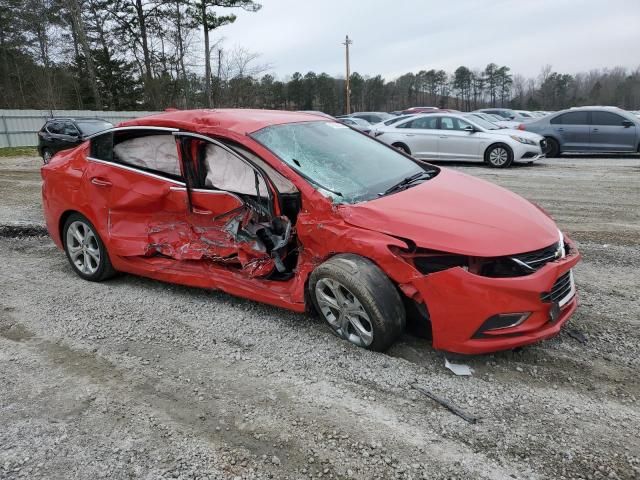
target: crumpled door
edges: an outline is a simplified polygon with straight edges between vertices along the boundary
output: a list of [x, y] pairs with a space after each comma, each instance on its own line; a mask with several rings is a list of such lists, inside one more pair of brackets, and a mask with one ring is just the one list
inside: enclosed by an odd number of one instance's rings
[[223, 145], [201, 136], [181, 133], [181, 153], [188, 184], [190, 208], [187, 218], [195, 237], [190, 246], [192, 257], [215, 265], [222, 265], [251, 277], [261, 277], [284, 268], [279, 255], [280, 249], [289, 242], [291, 228], [290, 221], [284, 217], [274, 217], [271, 212], [273, 199], [266, 178], [245, 160]]

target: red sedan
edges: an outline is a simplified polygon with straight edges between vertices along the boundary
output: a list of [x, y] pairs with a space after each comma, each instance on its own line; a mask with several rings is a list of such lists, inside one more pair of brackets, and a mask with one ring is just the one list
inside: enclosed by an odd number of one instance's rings
[[42, 168], [44, 209], [48, 230], [79, 276], [89, 281], [102, 281], [121, 271], [170, 282], [213, 289], [301, 312], [315, 308], [337, 335], [359, 346], [378, 351], [388, 348], [403, 331], [408, 319], [431, 333], [435, 349], [471, 354], [514, 348], [556, 335], [577, 306], [572, 269], [581, 258], [573, 243], [559, 231], [552, 219], [532, 203], [500, 187], [458, 172], [425, 164], [335, 121], [304, 113], [251, 110], [204, 110], [170, 112], [129, 121], [94, 136], [73, 150], [61, 152]]

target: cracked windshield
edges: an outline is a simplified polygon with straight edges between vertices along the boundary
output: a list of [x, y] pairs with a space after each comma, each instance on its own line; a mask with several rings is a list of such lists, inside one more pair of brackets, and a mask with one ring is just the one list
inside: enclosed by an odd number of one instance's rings
[[286, 163], [309, 180], [317, 189], [337, 203], [355, 203], [376, 198], [393, 186], [408, 177], [424, 172], [423, 168], [394, 150], [379, 143], [341, 124], [330, 122], [305, 122], [293, 124], [271, 126], [254, 133], [252, 137], [275, 153]]

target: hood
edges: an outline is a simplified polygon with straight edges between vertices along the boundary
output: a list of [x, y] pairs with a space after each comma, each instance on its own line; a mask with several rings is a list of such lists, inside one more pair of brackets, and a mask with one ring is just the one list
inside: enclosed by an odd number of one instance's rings
[[508, 128], [506, 129], [493, 130], [489, 132], [502, 135], [513, 135], [518, 136], [532, 140], [538, 142], [544, 138], [542, 136], [535, 133], [525, 131]]
[[512, 192], [490, 183], [443, 167], [435, 178], [403, 191], [360, 204], [339, 206], [339, 211], [346, 222], [358, 227], [412, 240], [420, 247], [453, 253], [482, 257], [491, 257], [509, 255], [537, 250], [548, 246], [558, 241], [558, 231], [555, 222], [530, 202]]

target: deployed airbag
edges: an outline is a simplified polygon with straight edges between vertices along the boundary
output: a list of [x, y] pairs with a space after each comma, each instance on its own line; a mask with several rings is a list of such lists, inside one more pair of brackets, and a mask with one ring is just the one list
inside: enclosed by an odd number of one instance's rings
[[[208, 144], [206, 147], [206, 162], [207, 173], [204, 186], [221, 190], [242, 194], [256, 196], [257, 194], [255, 170], [249, 165], [235, 155], [216, 145]], [[267, 191], [267, 187], [261, 175], [258, 175], [258, 185], [261, 197], [268, 197]]]
[[141, 137], [125, 140], [115, 145], [113, 150], [116, 159], [124, 163], [179, 176], [180, 171], [177, 147], [173, 135], [151, 135], [149, 136]]

